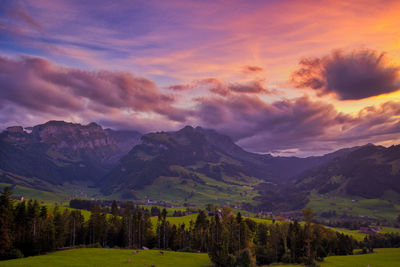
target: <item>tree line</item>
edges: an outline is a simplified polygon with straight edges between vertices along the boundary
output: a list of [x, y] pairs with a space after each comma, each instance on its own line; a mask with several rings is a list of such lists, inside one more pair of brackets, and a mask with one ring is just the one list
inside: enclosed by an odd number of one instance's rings
[[89, 218], [86, 222], [81, 210], [61, 210], [57, 205], [51, 210], [44, 205], [40, 205], [36, 200], [22, 201], [14, 203], [9, 189], [5, 188], [0, 197], [0, 259], [6, 259], [37, 255], [65, 247], [87, 246], [92, 247], [116, 247], [139, 248], [145, 246], [154, 247], [156, 239], [153, 232], [149, 212], [128, 202], [120, 215], [120, 209], [115, 201], [112, 202], [111, 213], [96, 204], [92, 206]]
[[[328, 229], [318, 224], [312, 223], [312, 210], [304, 210], [305, 222], [283, 222], [271, 224], [259, 223], [244, 217], [240, 213], [234, 214], [230, 207], [216, 208], [212, 211], [200, 210], [195, 221], [190, 221], [187, 226], [183, 223], [178, 225], [170, 223], [167, 219], [167, 212], [165, 208], [159, 213], [156, 223], [152, 225], [150, 211], [127, 201], [122, 208], [113, 200], [111, 207], [106, 209], [97, 205], [92, 206], [89, 219], [85, 221], [83, 214], [78, 210], [62, 210], [56, 206], [51, 211], [45, 206], [31, 200], [13, 203], [9, 189], [5, 188], [0, 197], [0, 255], [2, 259], [36, 255], [41, 254], [61, 248], [85, 246], [90, 247], [150, 248], [168, 249], [177, 251], [200, 252], [208, 253], [215, 266], [249, 266], [269, 264], [275, 262], [300, 263], [311, 265], [329, 255], [347, 255], [353, 253], [353, 249], [361, 246], [355, 240], [348, 236]], [[371, 247], [379, 241], [370, 239], [365, 241], [362, 245]], [[389, 239], [385, 244], [397, 243], [397, 239]]]

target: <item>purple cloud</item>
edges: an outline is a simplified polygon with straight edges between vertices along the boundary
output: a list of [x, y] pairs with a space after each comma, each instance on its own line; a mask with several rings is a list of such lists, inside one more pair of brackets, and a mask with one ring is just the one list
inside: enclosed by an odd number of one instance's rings
[[400, 89], [400, 67], [389, 64], [384, 53], [379, 53], [375, 51], [366, 50], [356, 50], [347, 54], [341, 51], [336, 51], [329, 55], [319, 58], [309, 58], [301, 60], [299, 64], [299, 68], [292, 74], [292, 80], [295, 86], [302, 88], [310, 88], [317, 91], [318, 95], [324, 95], [334, 93], [340, 100], [354, 100], [366, 98], [396, 91]]
[[171, 95], [163, 94], [152, 81], [145, 78], [133, 76], [132, 74], [123, 72], [97, 71], [90, 71], [74, 68], [60, 66], [42, 58], [22, 56], [18, 60], [0, 57], [0, 102], [9, 102], [35, 111], [51, 113], [55, 115], [67, 115], [74, 112], [82, 112], [88, 109], [95, 112], [107, 114], [116, 110], [125, 110], [133, 112], [140, 112], [155, 113], [174, 121], [184, 121], [186, 116], [184, 111], [173, 106], [175, 99]]
[[256, 96], [235, 96], [222, 98], [197, 98], [197, 116], [199, 125], [216, 129], [230, 136], [241, 145], [250, 151], [283, 153], [288, 150], [298, 155], [311, 155], [317, 153], [326, 153], [338, 148], [364, 144], [368, 142], [378, 142], [396, 137], [400, 131], [400, 103], [390, 102], [377, 106], [368, 107], [353, 116], [338, 112], [333, 105], [320, 101], [314, 101], [307, 97], [302, 97], [289, 100], [281, 100], [270, 103], [266, 103]]

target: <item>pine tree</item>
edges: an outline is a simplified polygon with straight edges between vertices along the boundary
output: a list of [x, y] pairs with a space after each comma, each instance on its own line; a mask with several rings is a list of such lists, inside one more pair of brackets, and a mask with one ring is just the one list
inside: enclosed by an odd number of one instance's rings
[[14, 219], [14, 238], [15, 246], [19, 248], [23, 254], [26, 254], [26, 250], [25, 252], [26, 246], [25, 242], [26, 240], [26, 210], [26, 205], [25, 200], [19, 203], [18, 203], [14, 211], [15, 216]]
[[12, 193], [7, 186], [5, 187], [0, 197], [0, 258], [6, 257], [8, 252], [12, 246], [13, 240], [12, 235], [13, 235], [12, 231], [13, 215], [13, 206], [11, 198]]
[[65, 210], [62, 214], [58, 211], [58, 207], [57, 206], [54, 212], [54, 219], [55, 239], [55, 246], [56, 248], [60, 248], [65, 246], [69, 231], [69, 211]]

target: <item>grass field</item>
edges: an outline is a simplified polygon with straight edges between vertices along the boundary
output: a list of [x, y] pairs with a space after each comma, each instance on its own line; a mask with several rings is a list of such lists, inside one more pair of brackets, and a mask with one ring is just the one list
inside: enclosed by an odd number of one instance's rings
[[[189, 226], [191, 219], [194, 223], [195, 222], [198, 215], [197, 213], [193, 214], [192, 214], [180, 217], [168, 217], [166, 218], [169, 223], [177, 225], [184, 223], [186, 228]], [[151, 221], [153, 226], [153, 230], [156, 231], [156, 227], [158, 218], [156, 217], [151, 217]]]
[[324, 262], [319, 265], [322, 267], [365, 267], [369, 265], [371, 267], [396, 267], [400, 266], [400, 248], [387, 248], [385, 249], [375, 249], [375, 252], [371, 254], [360, 255], [344, 256], [334, 256], [325, 258]]
[[146, 197], [152, 200], [159, 201], [165, 200], [175, 205], [181, 205], [185, 202], [193, 203], [200, 206], [204, 206], [209, 203], [224, 205], [228, 204], [233, 205], [238, 205], [243, 202], [254, 203], [256, 202], [252, 199], [258, 195], [256, 190], [254, 190], [249, 186], [243, 186], [231, 185], [200, 175], [199, 175], [203, 181], [203, 183], [197, 183], [193, 181], [189, 181], [176, 177], [161, 177], [156, 179], [153, 184], [134, 194], [140, 199], [146, 199]]
[[[211, 262], [207, 254], [175, 252], [165, 251], [163, 256], [156, 250], [141, 251], [135, 255], [131, 254], [133, 250], [116, 249], [86, 248], [84, 249], [75, 249], [56, 252], [45, 255], [6, 261], [0, 261], [0, 266], [22, 266], [26, 267], [47, 266], [74, 266], [78, 267], [89, 266], [132, 266], [141, 267], [154, 265], [158, 267], [167, 267], [171, 266], [176, 267], [182, 266], [189, 267], [199, 267], [210, 266]], [[369, 265], [371, 267], [398, 267], [400, 262], [400, 248], [389, 248], [385, 249], [375, 249], [375, 252], [371, 254], [344, 256], [336, 256], [326, 257], [324, 261], [318, 264], [322, 267], [365, 267]], [[298, 267], [302, 265], [273, 265], [276, 266], [283, 266], [290, 267], [294, 266]]]
[[[56, 202], [61, 202], [65, 201], [66, 195], [59, 194], [52, 192], [44, 191], [18, 185], [17, 185], [11, 190], [13, 191], [13, 195], [17, 196], [22, 195], [26, 199], [35, 199]], [[4, 187], [9, 187], [13, 185], [6, 183], [0, 183], [0, 187], [1, 191]]]
[[[344, 256], [336, 256], [326, 257], [323, 262], [317, 263], [322, 267], [368, 267], [366, 266], [375, 267], [396, 267], [400, 266], [400, 248], [385, 248], [383, 249], [374, 249], [375, 252], [371, 254], [356, 255]], [[292, 267], [299, 267], [304, 265], [275, 265], [273, 266]]]
[[[207, 254], [175, 252], [165, 251], [163, 256], [160, 254], [158, 250], [153, 250], [141, 251], [135, 255], [131, 254], [133, 250], [117, 249], [87, 248], [82, 249], [74, 249], [56, 252], [45, 255], [25, 258], [0, 262], [0, 267], [15, 266], [33, 267], [54, 266], [63, 266], [68, 267], [72, 266], [76, 267], [93, 266], [101, 267], [102, 266], [122, 266], [149, 267], [153, 264], [157, 267], [176, 267], [180, 266], [191, 267], [197, 267], [210, 266], [211, 262]], [[127, 262], [129, 258], [131, 262]]]

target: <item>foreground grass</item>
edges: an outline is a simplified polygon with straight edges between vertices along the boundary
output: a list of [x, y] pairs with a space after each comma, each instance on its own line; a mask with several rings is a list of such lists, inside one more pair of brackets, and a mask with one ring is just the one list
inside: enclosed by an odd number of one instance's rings
[[[396, 267], [400, 266], [400, 248], [386, 248], [384, 249], [374, 249], [375, 252], [370, 254], [357, 255], [345, 256], [336, 256], [326, 257], [323, 262], [317, 263], [322, 267], [364, 267], [368, 266], [373, 267]], [[279, 266], [292, 267], [299, 267], [303, 265], [277, 265]]]
[[368, 265], [372, 267], [396, 267], [400, 266], [400, 248], [387, 248], [385, 249], [375, 249], [375, 252], [371, 254], [358, 255], [346, 256], [334, 256], [325, 258], [324, 262], [320, 264], [323, 267], [356, 267], [360, 266], [364, 267]]
[[[211, 263], [207, 254], [164, 251], [164, 256], [157, 250], [140, 251], [137, 255], [132, 255], [133, 250], [117, 249], [84, 248], [86, 249], [74, 249], [56, 252], [45, 255], [6, 261], [0, 261], [0, 266], [24, 266], [28, 267], [45, 266], [107, 266], [149, 266], [154, 265], [158, 267], [176, 267], [180, 266], [191, 267], [211, 266]], [[368, 266], [375, 267], [395, 267], [400, 266], [400, 248], [389, 248], [385, 249], [375, 249], [375, 252], [371, 254], [344, 256], [337, 256], [325, 257], [324, 262], [318, 263], [322, 267], [364, 267]], [[298, 267], [302, 265], [278, 265], [287, 267], [294, 266]]]
[[[164, 251], [164, 255], [161, 255], [158, 250], [153, 250], [141, 251], [135, 255], [131, 254], [133, 250], [123, 249], [82, 248], [84, 249], [74, 249], [50, 253], [46, 255], [30, 257], [26, 258], [6, 261], [0, 261], [0, 266], [22, 266], [26, 267], [61, 266], [72, 266], [76, 267], [87, 266], [131, 266], [144, 267], [154, 265], [158, 267], [176, 267], [180, 266], [191, 267], [197, 267], [210, 266], [211, 262], [207, 254], [176, 252]], [[131, 262], [127, 262], [129, 258]]]

